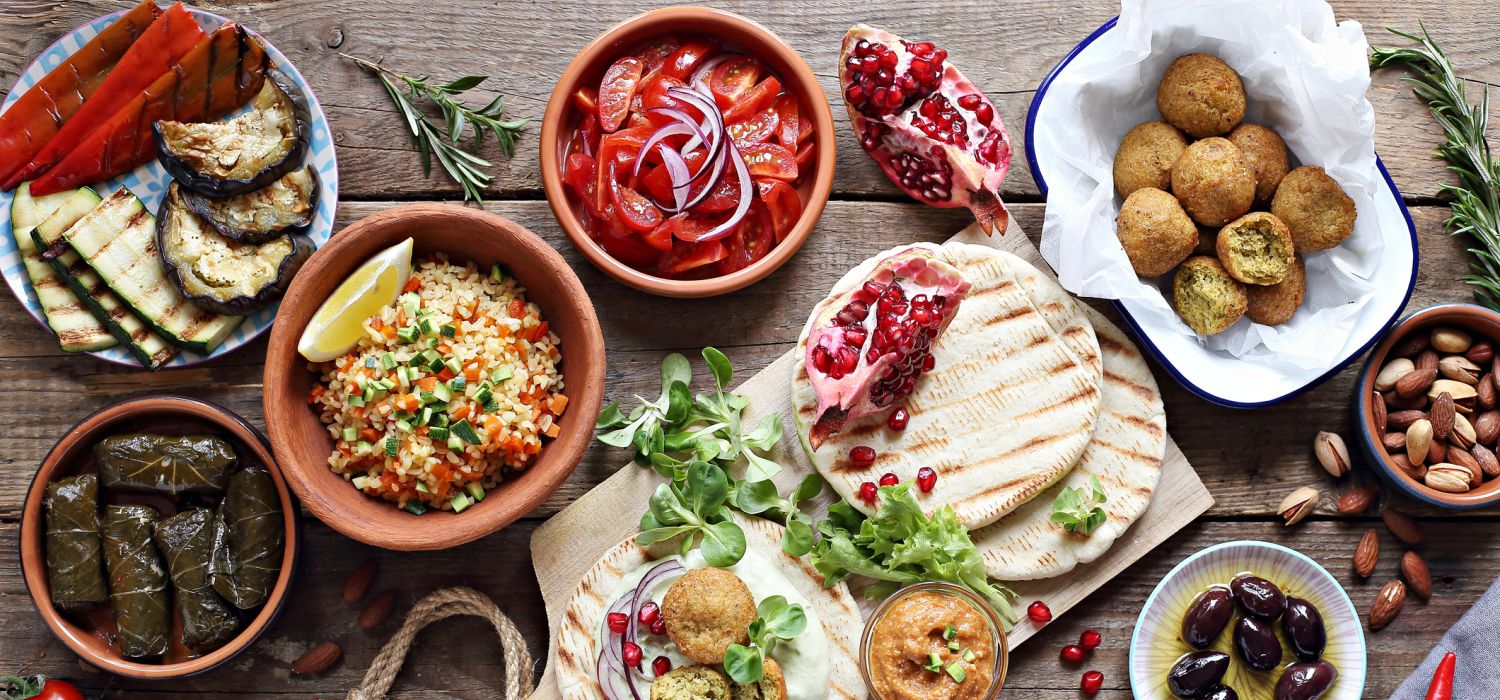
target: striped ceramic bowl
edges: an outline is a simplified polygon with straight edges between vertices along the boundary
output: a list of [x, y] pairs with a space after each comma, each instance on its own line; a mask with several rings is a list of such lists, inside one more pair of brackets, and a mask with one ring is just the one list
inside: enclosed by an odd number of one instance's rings
[[[1169, 572], [1147, 600], [1138, 619], [1132, 639], [1129, 662], [1132, 693], [1137, 700], [1173, 700], [1165, 682], [1170, 669], [1182, 655], [1194, 650], [1180, 639], [1181, 622], [1191, 602], [1199, 593], [1213, 585], [1227, 585], [1237, 574], [1250, 572], [1276, 583], [1286, 594], [1306, 599], [1318, 608], [1323, 616], [1328, 642], [1322, 658], [1338, 669], [1338, 681], [1320, 700], [1360, 700], [1364, 691], [1367, 655], [1363, 629], [1351, 600], [1333, 576], [1307, 556], [1280, 545], [1256, 541], [1235, 541], [1212, 546], [1192, 555]], [[1235, 690], [1241, 700], [1271, 700], [1282, 671], [1259, 672], [1251, 670], [1236, 657], [1222, 682]], [[1233, 655], [1231, 629], [1226, 628], [1212, 648]], [[1296, 660], [1283, 639], [1284, 665]]]

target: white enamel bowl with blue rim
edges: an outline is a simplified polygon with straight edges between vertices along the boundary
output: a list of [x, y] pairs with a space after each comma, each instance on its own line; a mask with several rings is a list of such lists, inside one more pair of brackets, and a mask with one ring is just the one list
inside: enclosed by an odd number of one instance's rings
[[[1133, 315], [1135, 302], [1117, 300], [1114, 304], [1143, 346], [1179, 384], [1210, 402], [1233, 408], [1259, 408], [1285, 401], [1319, 384], [1353, 362], [1379, 339], [1385, 329], [1397, 318], [1409, 298], [1416, 279], [1418, 256], [1415, 226], [1388, 172], [1377, 157], [1384, 187], [1375, 196], [1378, 224], [1375, 228], [1384, 239], [1384, 252], [1370, 282], [1375, 289], [1400, 291], [1375, 296], [1366, 310], [1359, 315], [1343, 353], [1328, 367], [1274, 369], [1242, 361], [1226, 353], [1209, 352], [1194, 336], [1165, 332], [1147, 333]], [[1048, 88], [1078, 57], [1090, 58], [1115, 54], [1121, 38], [1114, 30], [1118, 17], [1104, 24], [1079, 44], [1058, 64], [1041, 84], [1031, 104], [1026, 125], [1026, 149], [1031, 172], [1044, 197], [1048, 192], [1047, 173], [1057, 168], [1069, 144], [1038, 140], [1036, 125], [1040, 120], [1075, 119], [1077, 110], [1057, 99], [1048, 100]]]
[[[1194, 650], [1181, 639], [1181, 623], [1188, 608], [1197, 595], [1213, 585], [1225, 586], [1238, 574], [1250, 572], [1279, 586], [1285, 594], [1302, 598], [1313, 604], [1323, 617], [1328, 642], [1321, 659], [1336, 667], [1339, 678], [1320, 700], [1361, 700], [1366, 680], [1366, 644], [1360, 620], [1351, 600], [1331, 574], [1305, 555], [1281, 545], [1257, 541], [1234, 541], [1211, 546], [1189, 557], [1169, 572], [1148, 598], [1140, 614], [1130, 644], [1129, 665], [1131, 688], [1135, 700], [1173, 700], [1166, 681], [1169, 670], [1182, 655]], [[1232, 650], [1233, 624], [1229, 625], [1210, 648], [1232, 655], [1231, 667], [1224, 680], [1244, 700], [1269, 700], [1282, 671], [1257, 672], [1248, 668]], [[1296, 661], [1277, 624], [1272, 626], [1283, 641], [1284, 666]]]
[[[257, 34], [277, 69], [288, 77], [306, 99], [311, 118], [308, 149], [304, 161], [317, 169], [319, 182], [317, 211], [307, 234], [314, 244], [321, 246], [331, 236], [338, 195], [338, 171], [330, 127], [318, 101], [307, 82], [287, 58], [263, 37]], [[118, 12], [91, 21], [60, 38], [27, 67], [0, 107], [0, 111], [7, 109], [46, 74], [75, 52], [123, 13]], [[17, 251], [11, 229], [10, 210], [14, 192], [0, 192], [0, 227], [5, 233], [0, 236], [0, 268], [11, 291], [43, 328], [50, 332]], [[90, 186], [105, 196], [121, 187], [128, 187], [155, 214], [171, 180], [158, 161], [153, 160], [130, 172]], [[248, 316], [239, 328], [209, 355], [202, 355], [181, 351], [164, 368], [191, 366], [225, 354], [253, 340], [271, 326], [278, 307], [273, 306]], [[88, 354], [110, 362], [136, 367], [141, 367], [125, 348], [117, 346]], [[193, 8], [188, 8], [206, 33], [226, 23], [230, 19]], [[247, 107], [225, 117], [229, 118], [246, 111]]]

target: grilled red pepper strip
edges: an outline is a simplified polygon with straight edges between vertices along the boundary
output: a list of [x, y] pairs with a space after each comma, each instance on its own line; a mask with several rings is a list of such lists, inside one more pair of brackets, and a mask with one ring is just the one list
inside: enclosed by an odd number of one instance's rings
[[154, 157], [156, 150], [152, 126], [158, 120], [198, 122], [215, 120], [253, 98], [260, 90], [270, 65], [268, 56], [258, 40], [237, 24], [230, 23], [222, 26], [192, 49], [179, 63], [88, 135], [80, 144], [29, 188], [33, 196], [55, 193], [113, 177], [136, 167]]
[[104, 81], [75, 114], [25, 167], [0, 184], [0, 189], [8, 190], [41, 174], [61, 160], [93, 130], [153, 83], [202, 40], [205, 36], [187, 9], [180, 2], [173, 5], [147, 29], [118, 62]]
[[1425, 700], [1451, 700], [1453, 693], [1453, 686], [1456, 663], [1456, 654], [1450, 651], [1446, 653], [1439, 665], [1434, 676]]
[[147, 0], [123, 15], [39, 81], [0, 117], [0, 180], [7, 180], [29, 162], [102, 84], [112, 68], [161, 13], [154, 0]]

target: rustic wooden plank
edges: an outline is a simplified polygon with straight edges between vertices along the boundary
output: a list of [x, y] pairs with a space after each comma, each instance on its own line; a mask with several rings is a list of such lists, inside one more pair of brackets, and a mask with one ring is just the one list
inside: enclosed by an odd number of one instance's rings
[[[268, 36], [306, 74], [329, 116], [338, 143], [343, 195], [350, 199], [456, 197], [460, 191], [442, 176], [421, 177], [417, 159], [388, 100], [376, 82], [336, 54], [341, 51], [386, 61], [391, 67], [412, 74], [485, 73], [495, 77], [484, 89], [504, 92], [513, 115], [539, 120], [556, 78], [582, 45], [617, 21], [656, 5], [642, 0], [549, 3], [547, 12], [516, 12], [517, 5], [480, 0], [448, 0], [437, 7], [394, 0], [259, 0], [252, 2], [203, 2], [198, 5], [239, 19]], [[1049, 5], [1024, 2], [919, 4], [849, 0], [802, 5], [792, 14], [778, 0], [730, 0], [715, 5], [760, 20], [800, 52], [818, 75], [834, 112], [840, 136], [836, 189], [842, 195], [893, 197], [900, 195], [853, 141], [837, 86], [837, 53], [843, 29], [859, 21], [892, 27], [906, 36], [938, 39], [969, 78], [996, 98], [1016, 145], [1017, 159], [1002, 192], [1009, 199], [1036, 201], [1039, 195], [1024, 159], [1024, 123], [1034, 91], [1053, 66], [1078, 42], [1119, 10], [1113, 0], [1070, 0]], [[1424, 19], [1466, 77], [1500, 84], [1500, 57], [1482, 19], [1489, 16], [1485, 0], [1343, 1], [1334, 3], [1337, 16], [1361, 21], [1373, 44], [1388, 44], [1385, 25], [1412, 30]], [[1377, 145], [1402, 192], [1411, 197], [1431, 197], [1449, 176], [1430, 155], [1441, 133], [1392, 70], [1378, 73], [1369, 97], [1377, 110]], [[0, 20], [0, 85], [8, 86], [36, 54], [67, 30], [103, 13], [129, 5], [124, 0], [9, 0]], [[499, 158], [490, 195], [535, 196], [540, 192], [537, 138], [539, 124], [533, 124], [514, 159]], [[992, 21], [962, 21], [967, 10]], [[1500, 103], [1491, 114], [1500, 119]]]

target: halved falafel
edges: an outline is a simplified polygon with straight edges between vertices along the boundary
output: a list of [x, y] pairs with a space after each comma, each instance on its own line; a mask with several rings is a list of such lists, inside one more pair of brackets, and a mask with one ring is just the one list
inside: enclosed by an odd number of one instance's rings
[[1256, 201], [1270, 202], [1281, 181], [1289, 171], [1288, 152], [1285, 142], [1272, 129], [1256, 124], [1242, 124], [1229, 133], [1226, 138], [1238, 148], [1256, 179]]
[[1137, 190], [1127, 197], [1116, 220], [1117, 235], [1137, 275], [1155, 277], [1166, 273], [1190, 256], [1198, 242], [1198, 230], [1176, 199], [1170, 194], [1159, 189], [1148, 187]]
[[1158, 88], [1156, 101], [1158, 109], [1166, 121], [1196, 138], [1222, 135], [1234, 128], [1243, 118], [1246, 106], [1246, 96], [1240, 76], [1222, 60], [1210, 54], [1197, 53], [1180, 56], [1167, 69]]
[[1264, 212], [1252, 212], [1223, 227], [1217, 237], [1216, 247], [1217, 257], [1229, 274], [1239, 281], [1253, 285], [1270, 285], [1280, 282], [1294, 265], [1296, 255], [1290, 233], [1285, 224], [1274, 216]]
[[1184, 262], [1178, 269], [1173, 281], [1173, 296], [1177, 311], [1186, 324], [1199, 334], [1214, 335], [1225, 331], [1244, 315], [1247, 305], [1246, 287], [1228, 274], [1218, 260], [1205, 256], [1195, 256]]
[[707, 666], [688, 666], [673, 670], [655, 679], [651, 685], [650, 700], [733, 700], [730, 680], [717, 670]]
[[1251, 286], [1247, 288], [1248, 304], [1246, 313], [1254, 322], [1266, 325], [1280, 325], [1289, 321], [1304, 301], [1306, 289], [1306, 275], [1305, 262], [1301, 256], [1295, 256], [1295, 262], [1281, 281], [1275, 284], [1263, 286]]
[[768, 656], [764, 660], [762, 681], [745, 685], [735, 685], [732, 689], [733, 700], [785, 700], [787, 693], [786, 682], [781, 668], [777, 662]]
[[1171, 168], [1188, 144], [1187, 139], [1174, 127], [1162, 121], [1149, 121], [1136, 125], [1125, 134], [1117, 150], [1113, 164], [1113, 177], [1116, 190], [1122, 197], [1129, 197], [1133, 192], [1147, 187], [1163, 190], [1170, 189]]
[[1208, 226], [1222, 226], [1248, 212], [1254, 202], [1256, 181], [1238, 148], [1225, 138], [1214, 137], [1202, 139], [1188, 146], [1172, 168], [1172, 191], [1195, 221]]
[[1357, 211], [1354, 202], [1331, 176], [1318, 166], [1301, 166], [1287, 174], [1277, 189], [1271, 204], [1271, 212], [1285, 223], [1289, 229], [1297, 251], [1304, 254], [1334, 248], [1353, 233]]
[[723, 662], [726, 649], [732, 644], [749, 644], [747, 628], [756, 616], [756, 604], [747, 586], [738, 576], [726, 570], [708, 567], [689, 571], [672, 584], [663, 599], [662, 614], [666, 622], [668, 636], [685, 656], [700, 664], [718, 664]]

